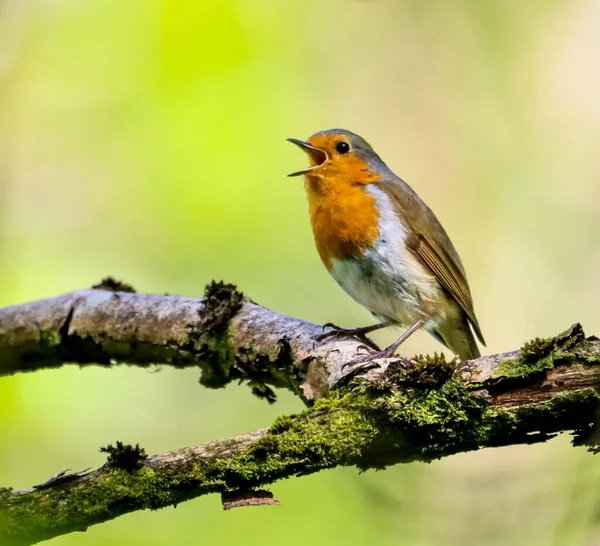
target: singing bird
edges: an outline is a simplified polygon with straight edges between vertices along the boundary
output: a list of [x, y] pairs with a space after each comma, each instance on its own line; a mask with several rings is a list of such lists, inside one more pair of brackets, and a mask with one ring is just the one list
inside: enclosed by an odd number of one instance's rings
[[352, 329], [335, 328], [334, 334], [353, 336], [368, 342], [367, 333], [389, 326], [407, 328], [397, 340], [382, 351], [372, 350], [370, 354], [356, 359], [352, 364], [393, 355], [402, 342], [421, 326], [462, 360], [477, 358], [480, 354], [473, 331], [481, 343], [485, 344], [474, 310], [472, 298], [460, 257], [436, 216], [407, 183], [393, 173], [365, 140], [352, 132], [340, 128], [317, 132], [306, 141], [293, 138], [288, 139], [308, 154], [310, 166], [288, 176], [304, 175], [311, 223], [317, 250], [324, 265], [343, 290], [372, 314], [378, 322], [371, 326]]

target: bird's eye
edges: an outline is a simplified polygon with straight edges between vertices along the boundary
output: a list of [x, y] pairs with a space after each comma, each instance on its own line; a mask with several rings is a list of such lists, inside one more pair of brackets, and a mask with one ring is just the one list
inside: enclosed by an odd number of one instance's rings
[[350, 148], [349, 144], [345, 141], [341, 141], [336, 144], [335, 148], [337, 152], [341, 154], [345, 154], [349, 152]]

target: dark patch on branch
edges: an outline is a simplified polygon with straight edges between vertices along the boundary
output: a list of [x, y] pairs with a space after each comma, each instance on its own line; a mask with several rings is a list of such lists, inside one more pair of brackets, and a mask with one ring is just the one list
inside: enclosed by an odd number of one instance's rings
[[232, 317], [238, 312], [242, 305], [243, 301], [243, 294], [236, 289], [235, 285], [231, 284], [226, 284], [222, 281], [213, 281], [205, 287], [204, 301], [204, 305], [199, 314], [200, 318], [198, 325], [199, 330], [210, 335], [222, 335], [226, 330]]
[[256, 354], [251, 350], [244, 348], [239, 348], [235, 355], [235, 363], [230, 370], [229, 380], [236, 380], [241, 383], [246, 382], [254, 395], [265, 400], [270, 403], [274, 403], [276, 399], [275, 391], [268, 384], [278, 387], [287, 387], [294, 391], [294, 385], [299, 385], [301, 380], [300, 370], [294, 368], [290, 343], [285, 337], [277, 341], [277, 350], [274, 360], [263, 354]]
[[573, 431], [573, 440], [572, 442], [573, 446], [583, 446], [587, 447], [587, 451], [595, 455], [600, 453], [600, 421], [586, 425], [585, 425]]
[[101, 282], [96, 284], [92, 286], [92, 289], [98, 290], [102, 290], [114, 292], [122, 292], [135, 293], [136, 291], [132, 286], [126, 283], [120, 281], [110, 276], [101, 280]]
[[100, 452], [104, 453], [108, 453], [107, 464], [112, 467], [124, 470], [128, 472], [132, 472], [141, 468], [148, 457], [144, 449], [137, 444], [134, 446], [117, 441], [115, 447], [111, 444], [105, 447], [100, 447]]
[[264, 490], [253, 490], [251, 491], [241, 491], [223, 492], [221, 495], [222, 504], [224, 509], [228, 510], [232, 508], [250, 506], [275, 505], [279, 505], [280, 501], [274, 497], [271, 492]]

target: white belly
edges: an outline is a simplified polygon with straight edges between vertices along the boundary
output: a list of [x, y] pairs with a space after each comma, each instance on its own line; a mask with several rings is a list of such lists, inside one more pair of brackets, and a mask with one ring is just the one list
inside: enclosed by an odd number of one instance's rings
[[439, 286], [432, 276], [405, 247], [406, 229], [394, 210], [386, 193], [371, 185], [368, 189], [376, 197], [381, 216], [379, 224], [380, 234], [373, 247], [361, 257], [342, 260], [332, 260], [331, 274], [341, 287], [357, 302], [386, 323], [407, 326], [431, 313], [431, 309], [440, 296]]

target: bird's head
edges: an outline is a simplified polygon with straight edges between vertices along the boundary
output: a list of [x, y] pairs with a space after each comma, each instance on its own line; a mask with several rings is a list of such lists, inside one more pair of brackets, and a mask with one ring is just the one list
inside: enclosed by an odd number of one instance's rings
[[313, 135], [306, 141], [293, 138], [286, 139], [295, 144], [309, 155], [309, 167], [292, 173], [287, 176], [293, 176], [306, 175], [307, 181], [318, 184], [323, 182], [330, 183], [355, 185], [373, 183], [380, 179], [383, 172], [387, 168], [380, 158], [363, 138], [349, 131], [342, 129], [331, 129], [318, 132]]

